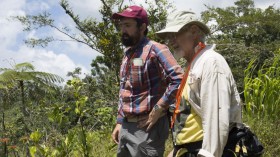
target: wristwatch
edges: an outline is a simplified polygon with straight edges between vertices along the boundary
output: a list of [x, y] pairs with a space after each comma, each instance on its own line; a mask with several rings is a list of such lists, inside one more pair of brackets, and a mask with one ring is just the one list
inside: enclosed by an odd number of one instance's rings
[[154, 104], [154, 109], [155, 111], [159, 110], [163, 111], [165, 110], [161, 107], [158, 107], [160, 106], [156, 104], [155, 106]]

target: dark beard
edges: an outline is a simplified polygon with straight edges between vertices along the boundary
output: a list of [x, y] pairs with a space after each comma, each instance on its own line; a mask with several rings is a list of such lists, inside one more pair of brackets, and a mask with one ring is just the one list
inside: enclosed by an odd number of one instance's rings
[[132, 46], [134, 46], [139, 42], [140, 38], [140, 32], [139, 32], [134, 35], [136, 36], [130, 36], [127, 34], [126, 33], [122, 34], [121, 40], [123, 45], [127, 47]]
[[132, 37], [127, 34], [122, 34], [121, 40], [123, 45], [127, 47], [135, 45], [134, 44], [134, 42], [133, 37]]

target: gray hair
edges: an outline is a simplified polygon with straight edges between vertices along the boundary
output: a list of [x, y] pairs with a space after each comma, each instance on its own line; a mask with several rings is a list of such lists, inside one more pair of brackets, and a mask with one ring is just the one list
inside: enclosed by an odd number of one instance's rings
[[198, 31], [199, 34], [199, 41], [205, 43], [206, 41], [206, 36], [207, 36], [203, 29], [199, 26], [195, 24], [188, 24], [186, 25], [180, 29], [178, 33], [181, 33], [186, 32], [194, 25], [198, 27], [199, 29], [198, 28], [199, 32]]

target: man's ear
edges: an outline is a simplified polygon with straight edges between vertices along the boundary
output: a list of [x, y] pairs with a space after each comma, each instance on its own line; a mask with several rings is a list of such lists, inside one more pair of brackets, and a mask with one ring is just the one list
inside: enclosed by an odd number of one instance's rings
[[194, 41], [198, 42], [200, 38], [200, 30], [199, 26], [195, 25], [192, 25], [190, 29], [191, 32], [193, 36], [194, 40]]
[[192, 25], [190, 29], [193, 34], [200, 32], [199, 31], [199, 27], [196, 25]]
[[147, 28], [147, 24], [146, 23], [142, 23], [141, 27], [140, 28], [141, 32], [143, 32], [144, 33]]

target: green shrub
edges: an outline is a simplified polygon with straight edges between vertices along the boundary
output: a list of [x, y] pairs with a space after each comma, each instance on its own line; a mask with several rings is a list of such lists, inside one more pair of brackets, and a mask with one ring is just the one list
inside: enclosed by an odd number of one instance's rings
[[280, 114], [280, 108], [278, 107], [280, 104], [280, 99], [279, 95], [280, 87], [280, 51], [276, 52], [271, 65], [267, 67], [266, 63], [257, 73], [257, 76], [253, 76], [253, 71], [257, 65], [254, 64], [255, 60], [251, 61], [248, 67], [245, 71], [245, 77], [244, 81], [245, 85], [244, 89], [245, 103], [245, 112], [247, 112], [247, 115], [251, 117], [256, 116], [258, 117], [258, 119], [268, 116], [272, 119], [277, 120]]
[[278, 130], [280, 126], [280, 119], [279, 121], [280, 109], [279, 107], [280, 103], [280, 98], [279, 94], [280, 88], [280, 48], [275, 54], [273, 58], [270, 63], [268, 62], [258, 70], [256, 76], [253, 75], [254, 70], [257, 65], [255, 63], [256, 60], [252, 60], [249, 65], [245, 72], [245, 77], [244, 81], [245, 87], [244, 86], [245, 105], [245, 109], [243, 113], [244, 117], [244, 122], [248, 124], [258, 137], [263, 144], [265, 148], [265, 152], [263, 156], [270, 157], [279, 156], [280, 148], [280, 133]]

